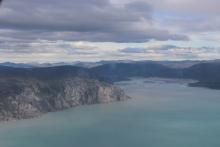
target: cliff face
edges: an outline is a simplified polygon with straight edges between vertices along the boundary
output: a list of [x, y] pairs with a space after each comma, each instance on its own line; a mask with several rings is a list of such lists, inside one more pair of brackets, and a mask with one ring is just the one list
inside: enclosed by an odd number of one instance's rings
[[122, 101], [128, 98], [121, 89], [115, 86], [105, 83], [94, 80], [82, 78], [73, 78], [67, 78], [56, 80], [48, 80], [48, 81], [29, 79], [0, 79], [0, 121], [3, 121], [17, 119], [23, 119], [35, 117], [39, 115], [47, 112], [51, 112], [65, 109], [81, 105], [85, 105], [101, 103], [107, 103], [117, 101]]

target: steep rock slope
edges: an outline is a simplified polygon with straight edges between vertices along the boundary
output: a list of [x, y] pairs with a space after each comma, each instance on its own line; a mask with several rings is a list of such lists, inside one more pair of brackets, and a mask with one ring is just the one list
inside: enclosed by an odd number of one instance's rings
[[105, 83], [94, 80], [83, 78], [66, 78], [55, 80], [49, 80], [45, 81], [41, 80], [29, 79], [0, 79], [0, 121], [3, 121], [17, 119], [23, 119], [35, 117], [39, 115], [47, 112], [51, 112], [65, 109], [81, 105], [85, 105], [101, 103], [107, 103], [117, 101], [122, 101], [128, 98], [121, 89], [115, 86]]

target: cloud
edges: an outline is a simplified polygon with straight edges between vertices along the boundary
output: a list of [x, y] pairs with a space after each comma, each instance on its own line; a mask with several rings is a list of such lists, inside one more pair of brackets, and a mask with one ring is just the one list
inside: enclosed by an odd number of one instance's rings
[[72, 0], [68, 1], [52, 0], [23, 0], [19, 1], [11, 0], [7, 0], [0, 11], [0, 28], [11, 30], [10, 38], [37, 39], [39, 38], [47, 40], [66, 40], [81, 41], [104, 42], [146, 42], [152, 39], [159, 40], [188, 40], [187, 36], [183, 35], [170, 33], [168, 30], [154, 26], [154, 21], [152, 17], [153, 13], [153, 8], [147, 2], [139, 1], [130, 2], [121, 6], [115, 5], [108, 0]]
[[[220, 58], [220, 44], [219, 46], [220, 21], [219, 10], [220, 0], [124, 0], [70, 0], [66, 1], [56, 0], [6, 0], [1, 4], [0, 13], [0, 61], [46, 61], [53, 61], [57, 60], [61, 61], [82, 60], [125, 59], [133, 59], [137, 60], [146, 59], [164, 60], [175, 59], [211, 59]], [[210, 47], [202, 47], [204, 46], [212, 46]]]
[[209, 14], [218, 13], [220, 12], [219, 8], [220, 2], [219, 0], [178, 0], [180, 1], [172, 0], [156, 0], [152, 1], [150, 0], [146, 0], [150, 3], [159, 9], [164, 10], [174, 11], [179, 12], [198, 13], [202, 13]]
[[95, 46], [88, 44], [78, 42], [58, 41], [51, 41], [39, 40], [35, 42], [1, 42], [0, 45], [0, 52], [3, 53], [18, 54], [22, 55], [37, 54], [55, 54], [59, 55], [60, 54], [69, 55], [73, 54], [74, 55], [80, 55], [78, 54], [84, 55], [98, 54], [98, 50]]
[[153, 0], [155, 1], [145, 0], [150, 3], [159, 17], [158, 22], [160, 26], [168, 28], [170, 31], [172, 30], [179, 33], [184, 33], [196, 35], [200, 36], [202, 35], [198, 33], [211, 32], [218, 32], [220, 31], [219, 26], [220, 28], [220, 17], [219, 15], [220, 11], [219, 7], [220, 5], [220, 1], [218, 0]]
[[204, 60], [211, 59], [216, 59], [220, 57], [220, 48], [210, 47], [202, 47], [198, 48], [186, 47], [182, 47], [171, 45], [154, 45], [156, 46], [152, 46], [140, 48], [125, 48], [120, 50], [120, 51], [122, 54], [130, 56], [130, 55], [136, 57], [136, 56], [143, 57], [143, 56], [148, 57], [149, 57], [150, 54], [150, 58], [159, 56], [161, 60], [176, 60], [183, 59], [181, 60], [191, 59], [189, 60], [196, 59], [206, 59]]
[[124, 53], [146, 53], [153, 52], [157, 52], [161, 53], [161, 52], [176, 48], [179, 48], [173, 45], [154, 45], [156, 46], [151, 46], [147, 48], [133, 48], [127, 47], [129, 48], [125, 48], [121, 50], [120, 51]]
[[26, 42], [16, 41], [4, 42], [0, 42], [0, 62], [6, 62], [4, 61], [15, 62], [66, 62], [64, 61], [69, 62], [80, 60], [93, 60], [101, 58], [101, 56], [105, 56], [103, 51], [102, 53], [97, 46], [94, 45], [90, 43], [84, 42], [80, 42], [58, 41], [36, 40], [38, 41]]
[[126, 53], [146, 53], [148, 50], [145, 48], [124, 48], [126, 49], [122, 49], [121, 52]]

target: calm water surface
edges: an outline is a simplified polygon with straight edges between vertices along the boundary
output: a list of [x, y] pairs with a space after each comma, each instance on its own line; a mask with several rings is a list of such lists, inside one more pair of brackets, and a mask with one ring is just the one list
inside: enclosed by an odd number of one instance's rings
[[220, 147], [220, 91], [201, 88], [197, 88], [187, 87], [183, 82], [164, 82], [158, 81], [154, 82], [150, 80], [136, 79], [131, 81], [118, 83], [132, 99], [125, 102], [114, 103], [110, 104], [88, 106], [84, 106], [61, 112], [47, 114], [39, 118], [15, 122], [11, 122], [7, 124], [0, 124], [0, 147]]

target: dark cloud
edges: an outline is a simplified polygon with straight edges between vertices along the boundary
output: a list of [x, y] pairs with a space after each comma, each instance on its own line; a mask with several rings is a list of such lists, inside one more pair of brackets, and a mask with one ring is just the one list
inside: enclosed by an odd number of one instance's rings
[[7, 0], [0, 11], [0, 28], [14, 30], [7, 36], [12, 38], [35, 39], [62, 40], [84, 41], [107, 42], [146, 42], [152, 39], [159, 40], [187, 40], [188, 38], [184, 35], [173, 34], [166, 30], [153, 26], [154, 20], [152, 19], [153, 9], [147, 2], [139, 1], [131, 2], [121, 6], [116, 5], [107, 0], [71, 0], [67, 1], [53, 0], [21, 0], [17, 1], [13, 0]]
[[[4, 0], [0, 9], [0, 61], [7, 60], [28, 61], [41, 59], [41, 61], [60, 60], [69, 60], [85, 58], [96, 59], [112, 59], [116, 58], [131, 59], [189, 59], [210, 59], [219, 58], [220, 54], [219, 42], [220, 22], [219, 14], [220, 10], [219, 8], [220, 0], [211, 0], [207, 1], [203, 0], [135, 0], [69, 0], [65, 1], [59, 0]], [[162, 45], [169, 44], [175, 43], [186, 47], [182, 47], [171, 45]], [[145, 46], [141, 48], [135, 47], [141, 45]], [[210, 45], [216, 47], [201, 47]], [[188, 47], [190, 45], [198, 48]], [[187, 40], [191, 40], [188, 42], [182, 42]], [[174, 41], [182, 41], [180, 42], [172, 42]]]

